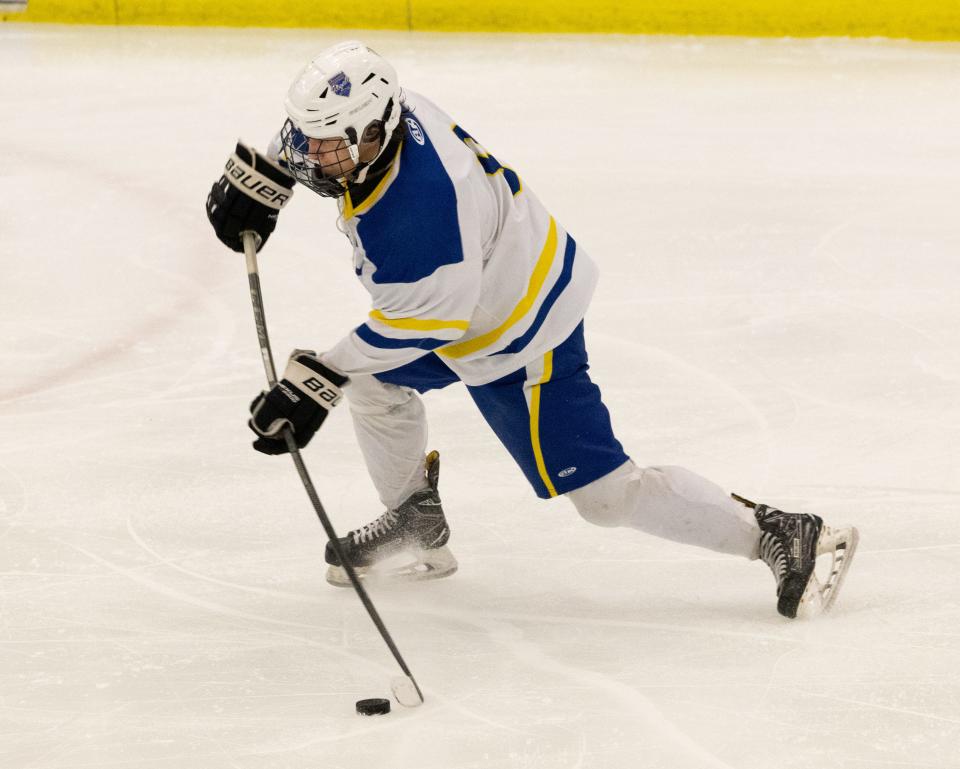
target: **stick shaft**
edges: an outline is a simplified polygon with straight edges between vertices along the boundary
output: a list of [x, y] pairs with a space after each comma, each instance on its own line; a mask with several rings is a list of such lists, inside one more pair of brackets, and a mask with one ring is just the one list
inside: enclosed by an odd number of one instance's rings
[[[287, 427], [282, 432], [288, 450], [316, 514], [353, 587], [370, 617], [403, 673], [409, 678], [422, 702], [424, 696], [363, 585], [339, 544], [339, 539], [327, 515], [306, 468], [291, 429]], [[272, 387], [278, 382], [267, 329], [258, 269], [255, 235], [248, 231], [243, 233], [243, 241], [252, 306], [267, 382]]]

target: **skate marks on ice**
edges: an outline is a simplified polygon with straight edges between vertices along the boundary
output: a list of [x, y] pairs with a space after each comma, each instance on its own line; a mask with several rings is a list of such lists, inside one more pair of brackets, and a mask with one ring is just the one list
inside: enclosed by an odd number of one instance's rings
[[[107, 207], [124, 226], [108, 241], [98, 241], [96, 259], [61, 259], [63, 252], [73, 253], [89, 231], [78, 219], [60, 219], [56, 228], [34, 230], [28, 242], [32, 258], [59, 278], [43, 280], [52, 312], [25, 323], [18, 318], [0, 325], [13, 338], [34, 336], [29, 352], [35, 355], [38, 334], [45, 342], [37, 365], [31, 365], [32, 378], [15, 377], [0, 389], [0, 407], [26, 401], [29, 408], [46, 410], [50, 394], [76, 404], [77, 387], [90, 388], [99, 403], [110, 397], [108, 404], [143, 401], [144, 391], [130, 383], [151, 381], [150, 398], [157, 399], [184, 388], [188, 381], [231, 352], [236, 323], [232, 307], [212, 289], [228, 274], [229, 261], [203, 260], [185, 252], [172, 222], [192, 218], [192, 201], [177, 191], [145, 183], [131, 182], [131, 175], [90, 160], [95, 154], [75, 156], [70, 162], [74, 172], [97, 187], [97, 206]], [[36, 142], [7, 149], [15, 173], [26, 176], [56, 176], [62, 169], [62, 157], [42, 150]], [[138, 304], [124, 300], [140, 288], [146, 293]], [[124, 292], [111, 291], [118, 275], [124, 275]]]
[[289, 600], [317, 605], [323, 605], [325, 601], [322, 594], [312, 593], [300, 593], [272, 588], [266, 588], [226, 580], [186, 568], [158, 552], [155, 548], [148, 544], [138, 531], [134, 523], [134, 515], [127, 515], [126, 530], [130, 537], [141, 549], [158, 563], [163, 565], [195, 580], [200, 580], [231, 589], [273, 599]]
[[[274, 603], [277, 599], [310, 604], [316, 607], [329, 607], [332, 598], [339, 598], [321, 584], [316, 593], [303, 593], [271, 588], [264, 588], [221, 579], [182, 566], [177, 560], [195, 560], [205, 553], [191, 553], [175, 559], [164, 556], [151, 546], [137, 530], [132, 516], [127, 517], [127, 531], [134, 542], [155, 561], [151, 566], [162, 565], [191, 578], [245, 593], [268, 598]], [[202, 609], [239, 619], [311, 631], [325, 631], [325, 626], [297, 621], [284, 620], [265, 614], [236, 609], [223, 603], [201, 598], [186, 590], [170, 588], [166, 582], [141, 575], [142, 568], [130, 569], [111, 562], [92, 552], [73, 545], [69, 545], [94, 561], [160, 594]], [[433, 691], [430, 697], [448, 706], [466, 712], [484, 724], [518, 732], [506, 723], [490, 719], [463, 707], [455, 700]], [[362, 662], [365, 658], [348, 652], [340, 645], [335, 647], [313, 640], [309, 643], [325, 647], [337, 654], [353, 658], [353, 662]], [[376, 576], [371, 583], [383, 589], [415, 588], [415, 585], [402, 585]], [[349, 612], [353, 605], [348, 591], [344, 591], [345, 598], [338, 601]], [[357, 618], [359, 627], [365, 627], [364, 616], [358, 610]], [[283, 637], [307, 641], [305, 637], [282, 634]], [[392, 674], [396, 672], [389, 664], [381, 667], [385, 671]]]
[[[597, 611], [581, 604], [570, 608], [580, 616], [548, 616], [538, 612], [424, 610], [437, 625], [471, 623], [525, 670], [534, 670], [540, 690], [602, 708], [606, 701], [611, 722], [622, 714], [635, 723], [633, 731], [618, 736], [623, 749], [629, 744], [651, 756], [647, 727], [671, 743], [671, 756], [691, 758], [700, 750], [737, 767], [764, 767], [760, 756], [782, 753], [782, 742], [776, 735], [788, 729], [795, 750], [777, 760], [781, 766], [803, 766], [812, 761], [831, 765], [826, 744], [843, 738], [845, 756], [867, 765], [936, 763], [952, 755], [951, 740], [958, 734], [950, 703], [957, 704], [954, 667], [945, 658], [958, 652], [916, 642], [907, 632], [895, 639], [853, 621], [831, 628], [822, 623], [792, 624], [775, 618], [769, 631], [730, 629], [730, 621], [651, 622], [594, 618]], [[495, 671], [474, 696], [481, 703], [510, 692], [523, 703], [525, 678], [513, 682], [493, 661], [485, 660]], [[593, 740], [604, 728], [583, 717], [577, 722]], [[657, 728], [665, 722], [674, 726], [661, 731]]]
[[[679, 623], [597, 619], [612, 607], [574, 594], [565, 614], [546, 614], [533, 593], [511, 595], [511, 586], [491, 573], [480, 591], [470, 579], [375, 594], [428, 695], [422, 716], [396, 730], [401, 711], [384, 720], [358, 723], [352, 716], [352, 699], [384, 689], [390, 667], [377, 664], [386, 658], [351, 596], [323, 585], [319, 562], [315, 570], [316, 593], [271, 589], [219, 578], [182, 565], [183, 558], [194, 558], [215, 574], [225, 554], [200, 550], [164, 555], [131, 516], [126, 533], [150, 559], [156, 574], [115, 562], [116, 543], [81, 547], [100, 567], [160, 596], [155, 612], [197, 626], [198, 639], [157, 626], [159, 647], [168, 642], [174, 655], [203, 656], [211, 643], [222, 647], [221, 662], [198, 668], [199, 678], [168, 699], [170, 686], [153, 698], [143, 689], [112, 714], [110, 731], [84, 716], [67, 730], [63, 754], [84, 757], [83, 731], [131, 746], [136, 733], [177, 741], [181, 751], [208, 766], [308, 767], [324, 754], [335, 767], [361, 757], [391, 762], [396, 768], [480, 766], [462, 758], [467, 748], [489, 757], [485, 765], [600, 767], [643, 750], [648, 766], [679, 767], [721, 766], [758, 767], [736, 743], [756, 745], [756, 737], [744, 732], [726, 736], [740, 707], [754, 731], [758, 722], [789, 729], [807, 743], [806, 757], [821, 755], [813, 744], [825, 731], [797, 721], [782, 703], [846, 696], [849, 719], [862, 719], [873, 702], [849, 695], [870, 683], [851, 662], [864, 657], [904, 656], [905, 648], [823, 642], [833, 634], [806, 634], [779, 623], [744, 623], [742, 631], [716, 617]], [[849, 694], [836, 694], [797, 675], [817, 659]], [[664, 602], [629, 601], [616, 614], [665, 615]], [[888, 717], [915, 719], [922, 710], [879, 703]], [[260, 654], [283, 654], [282, 667], [263, 677]], [[718, 692], [725, 687], [747, 694], [739, 706]], [[159, 754], [143, 751], [141, 766], [160, 766]], [[624, 565], [619, 564], [593, 574], [599, 585]], [[291, 673], [307, 683], [294, 691], [282, 679]], [[845, 738], [858, 755], [869, 755], [870, 746]], [[727, 653], [746, 655], [727, 666], [715, 663]], [[178, 704], [197, 721], [194, 726], [171, 710]], [[779, 660], [772, 668], [751, 661], [762, 656]], [[123, 635], [104, 627], [100, 634], [105, 642]], [[605, 666], [606, 657], [620, 658], [624, 668]], [[570, 586], [542, 575], [560, 593]], [[229, 622], [220, 632], [209, 625], [218, 617]], [[794, 647], [778, 656], [769, 654], [786, 642]], [[61, 766], [53, 756], [35, 766]], [[713, 558], [698, 568], [715, 571]], [[159, 662], [158, 647], [146, 657]], [[250, 668], [237, 666], [250, 655]], [[911, 682], [892, 681], [909, 690]], [[149, 620], [139, 630], [151, 633]]]
[[[712, 769], [733, 769], [730, 765], [711, 753], [664, 715], [652, 701], [635, 689], [610, 677], [573, 664], [566, 663], [549, 655], [536, 643], [527, 639], [524, 632], [509, 619], [538, 623], [547, 618], [536, 616], [520, 616], [485, 612], [474, 615], [456, 611], [437, 612], [421, 609], [418, 614], [469, 625], [481, 631], [489, 641], [501, 648], [527, 671], [537, 671], [549, 680], [564, 679], [568, 706], [585, 708], [598, 707], [609, 713], [616, 712], [618, 719], [634, 723], [634, 729], [643, 734], [642, 743], [646, 761], [656, 766], [656, 756], [669, 757], [674, 766], [708, 767]], [[560, 624], [575, 624], [574, 620], [563, 618]], [[549, 704], [544, 710], [550, 715]]]
[[[133, 516], [127, 516], [127, 530], [134, 542], [159, 563], [196, 580], [200, 580], [239, 591], [269, 598], [308, 603], [317, 606], [329, 606], [332, 597], [322, 585], [317, 593], [298, 593], [271, 588], [265, 588], [224, 580], [189, 569], [162, 555], [149, 545], [137, 531], [133, 522]], [[504, 722], [492, 719], [466, 707], [458, 699], [447, 697], [436, 690], [430, 690], [428, 699], [432, 702], [436, 701], [489, 726], [525, 734]], [[244, 612], [238, 615], [235, 610], [216, 604], [207, 605], [205, 601], [201, 607], [271, 624], [283, 624], [310, 630], [322, 630], [320, 626], [298, 623], [281, 622], [269, 616]], [[417, 589], [415, 584], [399, 585], [374, 574], [368, 584], [373, 589]], [[180, 597], [188, 603], [196, 603], [188, 593], [179, 593]], [[349, 595], [345, 599], [348, 611], [351, 604]], [[304, 747], [314, 742], [307, 741], [299, 747]]]
[[[660, 713], [650, 701], [637, 691], [608, 677], [552, 659], [532, 643], [524, 640], [523, 633], [509, 622], [531, 618], [516, 615], [493, 619], [481, 613], [482, 621], [467, 612], [448, 611], [440, 613], [413, 609], [414, 614], [443, 620], [439, 625], [457, 624], [475, 628], [496, 647], [505, 651], [522, 669], [521, 675], [529, 678], [534, 673], [530, 691], [538, 691], [537, 676], [565, 682], [551, 687], [560, 691], [556, 696], [563, 712], [559, 720], [570, 717], [568, 710], [585, 708], [599, 714], [612, 707], [616, 711], [622, 739], [629, 739], [626, 724], [638, 721], [644, 725], [646, 750], [674, 758], [676, 766], [724, 767], [729, 766], [710, 754]], [[354, 654], [341, 647], [321, 642], [303, 633], [325, 631], [323, 626], [300, 621], [293, 621], [230, 606], [219, 600], [198, 597], [188, 589], [172, 587], [167, 579], [147, 575], [114, 563], [86, 549], [76, 549], [101, 565], [159, 594], [207, 612], [212, 612], [242, 621], [242, 628], [251, 624], [283, 627], [285, 631], [257, 629], [261, 635], [265, 632], [346, 658], [353, 664], [370, 669], [369, 654]], [[508, 720], [489, 717], [496, 709], [471, 707], [465, 701], [478, 698], [477, 692], [468, 690], [457, 697], [444, 694], [444, 684], [430, 674], [429, 656], [425, 655], [427, 672], [420, 672], [429, 705], [468, 717], [478, 726], [480, 739], [488, 738], [490, 729], [513, 733], [525, 749], [544, 750], [543, 759], [553, 753], [552, 749], [528, 747], [539, 742], [536, 736], [544, 714], [532, 709], [526, 728], [514, 726], [518, 721], [515, 714]], [[238, 591], [282, 600], [316, 605], [329, 604], [329, 596], [270, 590], [223, 580], [188, 569], [160, 554], [137, 532], [132, 517], [128, 517], [127, 528], [132, 540], [157, 562], [186, 576]], [[306, 750], [315, 745], [349, 738], [374, 729], [369, 727], [301, 740], [274, 750], [270, 756]], [[499, 698], [512, 699], [518, 694], [508, 682]], [[397, 596], [397, 591], [387, 591], [386, 596]], [[383, 672], [391, 672], [380, 665], [373, 664]], [[345, 609], [349, 612], [352, 602], [346, 601]], [[565, 689], [575, 692], [573, 701]], [[548, 720], [558, 720], [556, 712]], [[543, 618], [556, 623], [558, 618]], [[569, 756], [574, 749], [568, 745]]]
[[[192, 578], [243, 592], [271, 598], [302, 602], [319, 606], [329, 606], [331, 597], [324, 586], [320, 586], [318, 593], [297, 593], [275, 589], [267, 589], [220, 579], [187, 568], [160, 554], [143, 539], [134, 526], [133, 516], [127, 518], [127, 530], [134, 542], [159, 563]], [[450, 708], [486, 726], [528, 736], [528, 732], [516, 728], [504, 721], [494, 719], [464, 705], [461, 699], [445, 696], [440, 689], [431, 688], [427, 694], [427, 701], [434, 706], [438, 703], [445, 707]], [[385, 580], [379, 575], [373, 574], [368, 583], [371, 589], [403, 589], [416, 590], [417, 584], [398, 585]], [[335, 737], [308, 740], [290, 747], [290, 751], [302, 749], [319, 742], [345, 738], [366, 730], [354, 730], [349, 733]], [[239, 617], [274, 624], [279, 622], [271, 617], [243, 612]], [[299, 623], [282, 622], [281, 624], [315, 630], [323, 629], [318, 626]], [[218, 612], [226, 609], [219, 605], [201, 606]], [[341, 601], [346, 601], [346, 611], [350, 610], [352, 596], [348, 596]], [[185, 593], [180, 596], [189, 603], [194, 603], [194, 599]], [[235, 610], [227, 609], [228, 613], [236, 615]]]
[[28, 488], [21, 475], [11, 468], [0, 463], [0, 532], [7, 531], [28, 512]]
[[[351, 718], [353, 701], [360, 692], [387, 689], [387, 679], [396, 672], [389, 664], [379, 663], [376, 658], [386, 656], [366, 648], [364, 653], [351, 652], [342, 642], [323, 642], [316, 637], [330, 634], [330, 627], [286, 619], [234, 607], [220, 601], [198, 596], [186, 589], [171, 586], [169, 578], [144, 574], [140, 569], [123, 566], [82, 547], [70, 545], [73, 549], [101, 566], [163, 597], [206, 613], [232, 619], [236, 633], [253, 636], [259, 644], [269, 648], [280, 642], [289, 655], [309, 667], [318, 660], [323, 664], [312, 672], [315, 690], [298, 694], [284, 693], [244, 694], [239, 698], [248, 704], [258, 700], [281, 700], [292, 697], [333, 701], [319, 707], [321, 712], [341, 711], [346, 717], [334, 718], [324, 730], [323, 718], [318, 715], [313, 728], [301, 730], [299, 739], [292, 734], [279, 745], [250, 747], [248, 751], [260, 757], [281, 756], [329, 743], [346, 742], [368, 734], [394, 730], [404, 722], [403, 709], [388, 719], [364, 719], [361, 726]], [[455, 720], [462, 725], [464, 717], [478, 723], [484, 734], [491, 730], [512, 732], [526, 738], [529, 734], [505, 722], [480, 713], [443, 694], [441, 690], [430, 688], [427, 704], [416, 711], [449, 710], [459, 714]], [[324, 663], [332, 659], [340, 660], [352, 670], [353, 688], [341, 692], [329, 691], [330, 677]], [[205, 701], [222, 704], [231, 697], [178, 697], [175, 701], [195, 704]], [[273, 596], [302, 601], [303, 596], [287, 593]], [[249, 586], [225, 583], [229, 587], [250, 593]], [[159, 708], [174, 703], [160, 697], [155, 702]], [[151, 703], [149, 699], [139, 698], [135, 710]], [[178, 565], [166, 557], [161, 563], [174, 569]], [[347, 600], [347, 612], [353, 615], [354, 603]], [[118, 712], [113, 726], [124, 726]], [[371, 634], [361, 616], [356, 622]], [[246, 752], [239, 748], [231, 753], [241, 756]], [[396, 745], [396, 737], [383, 737]], [[320, 591], [330, 589], [318, 583]], [[138, 715], [133, 721], [138, 721], [144, 716]], [[260, 595], [271, 591], [255, 591]], [[355, 725], [343, 729], [348, 722]], [[276, 630], [277, 625], [287, 630]]]

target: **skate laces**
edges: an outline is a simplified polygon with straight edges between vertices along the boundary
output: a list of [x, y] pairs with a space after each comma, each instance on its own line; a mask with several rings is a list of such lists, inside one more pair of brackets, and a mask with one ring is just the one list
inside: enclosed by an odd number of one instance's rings
[[769, 567], [772, 571], [778, 583], [782, 581], [787, 571], [787, 556], [780, 539], [775, 535], [766, 532], [761, 535], [759, 553], [760, 557]]
[[759, 557], [769, 566], [779, 586], [789, 570], [788, 554], [784, 546], [784, 524], [786, 520], [786, 514], [776, 509], [763, 505], [756, 505], [754, 509], [755, 515], [762, 531], [759, 548]]
[[755, 514], [762, 531], [759, 550], [760, 557], [771, 569], [779, 584], [790, 570], [800, 568], [806, 559], [804, 541], [816, 542], [819, 518], [808, 514], [792, 514], [762, 505], [757, 505]]
[[393, 510], [388, 510], [373, 521], [352, 532], [351, 535], [355, 544], [359, 544], [384, 535], [392, 529], [398, 519], [397, 511]]

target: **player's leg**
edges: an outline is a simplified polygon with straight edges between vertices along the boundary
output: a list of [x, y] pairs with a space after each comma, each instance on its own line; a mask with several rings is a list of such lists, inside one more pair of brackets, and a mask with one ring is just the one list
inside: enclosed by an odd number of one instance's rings
[[352, 376], [344, 390], [359, 446], [372, 481], [385, 508], [391, 509], [399, 505], [413, 493], [427, 486], [423, 472], [428, 434], [426, 415], [422, 401], [415, 389], [385, 382], [372, 375]]
[[596, 525], [608, 527], [627, 527], [683, 544], [694, 545], [715, 551], [754, 559], [758, 557], [761, 531], [754, 517], [746, 507], [730, 498], [719, 486], [689, 470], [679, 466], [639, 467], [629, 460], [613, 471], [586, 485], [568, 492], [567, 496], [584, 519]]
[[546, 498], [567, 494], [585, 520], [605, 527], [629, 527], [679, 542], [756, 559], [761, 530], [748, 510], [728, 497], [718, 486], [683, 468], [638, 468], [628, 457], [613, 432], [608, 411], [602, 401], [599, 388], [589, 378], [582, 323], [564, 343], [523, 370], [488, 385], [468, 388], [487, 420], [514, 457], [539, 496]]
[[[759, 505], [726, 493], [714, 483], [680, 466], [638, 467], [631, 461], [567, 494], [583, 518], [600, 526], [628, 527], [674, 541], [750, 558], [761, 557], [773, 572], [777, 585], [778, 611], [786, 617], [811, 616], [830, 608], [837, 597], [859, 539], [855, 527], [827, 527], [817, 515], [787, 513], [766, 505]], [[566, 412], [578, 414], [582, 420], [591, 412], [591, 403], [600, 398], [584, 369], [566, 380], [558, 379], [560, 394], [551, 394], [549, 384], [542, 385], [542, 413], [549, 439], [550, 424]], [[814, 571], [818, 555], [829, 555], [832, 560], [822, 583]], [[605, 410], [593, 409], [593, 421], [608, 429], [610, 423]]]
[[[834, 598], [856, 542], [856, 530], [805, 526], [816, 517], [790, 515], [759, 505], [756, 510], [728, 496], [718, 485], [682, 467], [639, 467], [626, 457], [614, 434], [598, 387], [590, 380], [581, 324], [568, 340], [525, 371], [471, 391], [482, 412], [521, 467], [539, 496], [546, 498], [566, 493], [584, 519], [600, 526], [630, 528], [678, 542], [751, 558], [762, 556], [777, 576], [780, 612], [791, 617], [807, 608], [814, 614], [818, 602], [827, 608]], [[814, 552], [834, 552], [833, 580], [821, 587], [813, 574]]]
[[[629, 527], [675, 541], [751, 558], [761, 557], [773, 572], [777, 585], [778, 611], [786, 617], [813, 616], [833, 606], [858, 542], [858, 531], [851, 526], [834, 527], [826, 526], [818, 515], [794, 514], [727, 495], [715, 484], [681, 467], [639, 467], [629, 462], [611, 473], [567, 494], [583, 517], [596, 525]], [[831, 563], [823, 582], [815, 574], [816, 559], [819, 555], [830, 555]]]
[[[456, 571], [457, 563], [447, 546], [449, 531], [438, 492], [439, 456], [435, 451], [426, 456], [427, 426], [425, 411], [418, 393], [445, 386], [458, 379], [433, 356], [425, 356], [412, 364], [377, 376], [354, 376], [344, 390], [354, 423], [355, 432], [371, 478], [385, 507], [385, 512], [366, 525], [350, 532], [339, 541], [359, 576], [366, 578], [376, 575], [398, 579], [422, 579], [446, 576]], [[328, 581], [337, 586], [349, 586], [349, 580], [332, 547], [327, 546]]]

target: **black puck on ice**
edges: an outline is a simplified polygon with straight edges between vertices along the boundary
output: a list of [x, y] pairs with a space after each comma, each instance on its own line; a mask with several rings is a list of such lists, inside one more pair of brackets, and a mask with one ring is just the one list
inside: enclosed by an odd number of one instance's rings
[[356, 703], [356, 712], [362, 715], [372, 715], [385, 714], [389, 713], [391, 709], [391, 705], [389, 699], [377, 698], [359, 700]]

